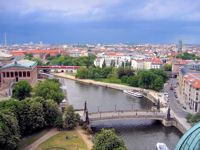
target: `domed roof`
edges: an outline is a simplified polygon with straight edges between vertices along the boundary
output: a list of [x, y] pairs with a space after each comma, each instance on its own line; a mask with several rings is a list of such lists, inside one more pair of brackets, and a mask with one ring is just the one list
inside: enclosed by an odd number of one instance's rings
[[199, 122], [196, 124], [183, 135], [177, 144], [175, 148], [175, 150], [200, 150], [200, 122]]

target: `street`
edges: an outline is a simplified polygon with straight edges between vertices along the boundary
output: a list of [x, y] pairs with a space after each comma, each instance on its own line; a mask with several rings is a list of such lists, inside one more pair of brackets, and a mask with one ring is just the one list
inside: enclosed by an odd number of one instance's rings
[[[172, 110], [178, 117], [185, 118], [187, 114], [187, 112], [183, 109], [183, 105], [178, 101], [179, 97], [177, 99], [174, 94], [175, 90], [175, 88], [174, 90], [170, 90], [171, 84], [174, 87], [174, 85], [177, 86], [176, 83], [178, 82], [176, 78], [170, 78], [169, 82], [167, 82], [169, 83], [165, 85], [164, 90], [164, 91], [168, 93], [169, 105]], [[179, 88], [178, 86], [177, 88]]]

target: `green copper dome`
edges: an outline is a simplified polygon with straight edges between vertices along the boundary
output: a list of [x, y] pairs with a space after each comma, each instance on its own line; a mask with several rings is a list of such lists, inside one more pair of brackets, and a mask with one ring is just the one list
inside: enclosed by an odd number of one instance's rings
[[200, 150], [200, 122], [199, 122], [196, 124], [183, 135], [177, 144], [175, 148], [175, 150]]

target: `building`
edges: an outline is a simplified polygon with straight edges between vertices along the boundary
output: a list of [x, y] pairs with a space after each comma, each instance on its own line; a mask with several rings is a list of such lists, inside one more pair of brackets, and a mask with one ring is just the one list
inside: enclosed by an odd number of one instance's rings
[[180, 40], [178, 46], [178, 52], [182, 52], [182, 40]]
[[28, 60], [19, 60], [21, 61], [16, 61], [12, 63], [5, 65], [0, 68], [0, 87], [5, 88], [12, 87], [12, 83], [13, 84], [21, 80], [25, 80], [29, 81], [29, 82], [32, 87], [36, 85], [37, 83], [37, 62]]
[[144, 60], [142, 59], [138, 59], [136, 60], [132, 60], [131, 63], [131, 67], [136, 70], [139, 70], [144, 69]]
[[158, 58], [153, 58], [151, 66], [152, 69], [161, 69], [163, 64], [162, 60]]
[[8, 54], [1, 52], [0, 53], [0, 64], [1, 66], [5, 65], [14, 61], [14, 59], [13, 55]]
[[186, 105], [189, 110], [193, 113], [200, 112], [200, 64], [188, 64], [190, 65], [185, 65], [184, 67], [180, 69], [179, 74], [178, 80], [179, 82], [180, 93], [182, 97], [183, 98], [179, 100], [183, 101], [181, 102]]

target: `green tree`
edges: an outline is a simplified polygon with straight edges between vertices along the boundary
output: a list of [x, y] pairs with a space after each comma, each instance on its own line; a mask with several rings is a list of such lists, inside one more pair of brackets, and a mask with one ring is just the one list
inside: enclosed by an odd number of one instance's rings
[[151, 73], [152, 72], [156, 75], [161, 76], [163, 78], [163, 82], [166, 82], [169, 78], [168, 74], [163, 70], [161, 69], [151, 69]]
[[131, 86], [138, 87], [138, 77], [136, 76], [132, 76], [127, 79], [127, 83]]
[[77, 114], [76, 114], [72, 105], [67, 105], [65, 109], [64, 115], [63, 118], [63, 127], [67, 129], [72, 129], [77, 126], [80, 120], [80, 116]]
[[105, 58], [102, 65], [102, 68], [105, 68], [106, 66]]
[[117, 70], [118, 77], [119, 79], [123, 76], [126, 75], [124, 67], [119, 67]]
[[81, 68], [78, 68], [76, 76], [76, 78], [85, 79], [89, 78], [88, 77], [88, 75], [89, 71], [88, 68], [83, 67], [79, 67]]
[[104, 67], [102, 70], [102, 76], [103, 78], [107, 78], [107, 77], [112, 71], [113, 67]]
[[110, 130], [108, 130], [102, 129], [100, 133], [96, 133], [94, 137], [94, 144], [92, 150], [126, 150], [126, 148], [124, 142], [118, 137], [117, 136], [114, 131], [114, 129]]
[[63, 129], [63, 121], [62, 114], [60, 111], [58, 115], [56, 118], [55, 123], [54, 121], [54, 126], [59, 130]]
[[29, 83], [29, 82], [25, 80], [22, 80], [18, 82], [14, 85], [12, 92], [12, 98], [15, 98], [21, 100], [27, 98], [25, 97], [30, 97], [30, 93], [32, 89], [32, 88]]
[[20, 136], [18, 123], [17, 119], [16, 119], [14, 114], [7, 110], [6, 111], [2, 110], [4, 111], [0, 111], [0, 149], [11, 150], [12, 150], [16, 149], [18, 144], [20, 140]]
[[151, 86], [151, 89], [158, 91], [162, 89], [163, 89], [164, 85], [164, 84], [163, 80], [161, 76], [157, 76], [155, 80], [153, 82]]
[[153, 72], [146, 70], [142, 70], [138, 72], [138, 78], [139, 76], [138, 82], [138, 86], [142, 88], [148, 89], [152, 87], [151, 86], [156, 77], [156, 76]]
[[166, 71], [172, 71], [172, 64], [167, 64], [163, 66], [163, 69]]
[[121, 80], [123, 83], [127, 83], [128, 77], [129, 76], [124, 75], [126, 76], [122, 76]]
[[62, 89], [60, 87], [61, 85], [57, 80], [53, 79], [49, 79], [42, 82], [41, 82], [34, 88], [35, 96], [43, 97], [45, 100], [50, 99], [54, 100], [55, 102], [60, 103], [64, 98], [64, 94], [63, 96]]

